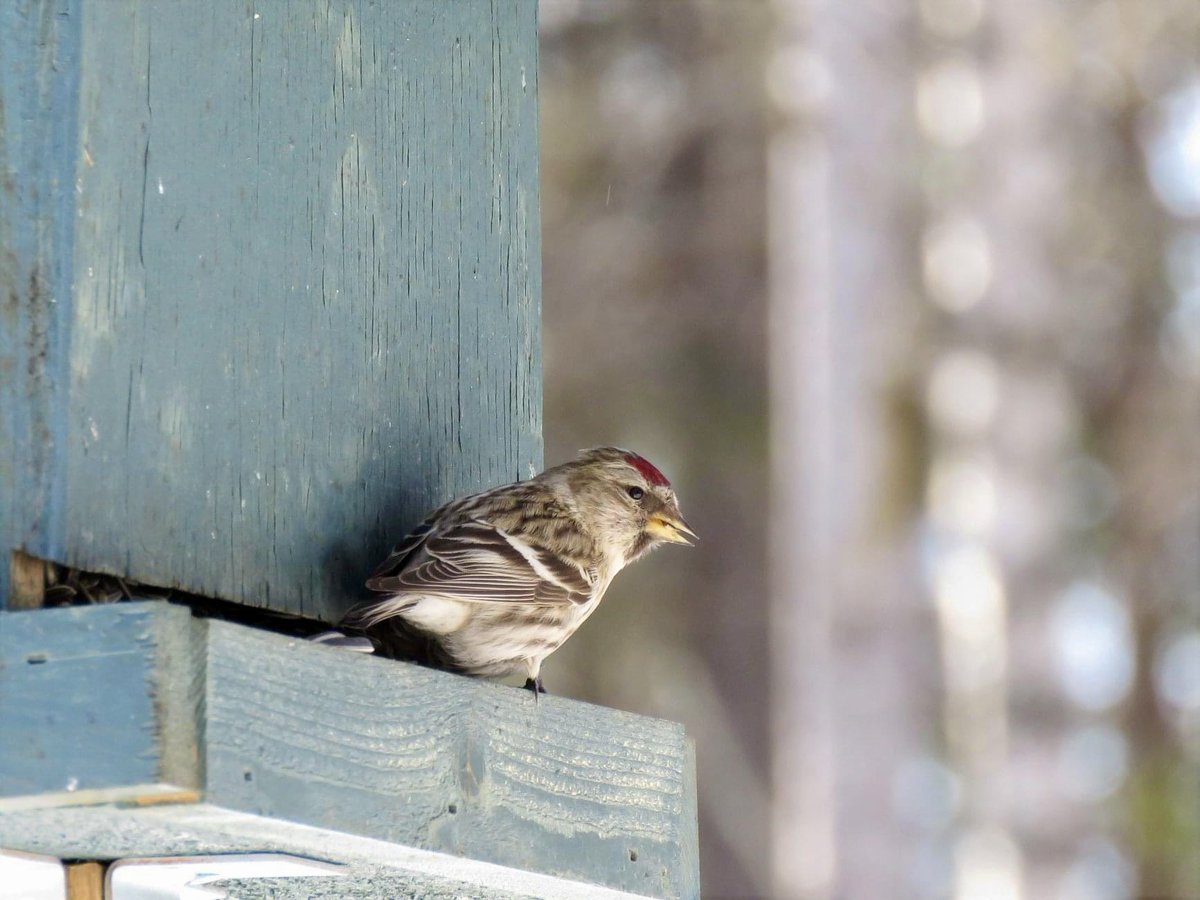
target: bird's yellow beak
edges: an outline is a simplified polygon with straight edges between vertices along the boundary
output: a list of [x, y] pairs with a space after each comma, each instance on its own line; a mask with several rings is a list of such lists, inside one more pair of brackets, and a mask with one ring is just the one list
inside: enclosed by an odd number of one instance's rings
[[646, 531], [655, 538], [668, 542], [681, 544], [690, 546], [698, 537], [679, 514], [677, 510], [665, 509], [651, 516], [647, 522]]

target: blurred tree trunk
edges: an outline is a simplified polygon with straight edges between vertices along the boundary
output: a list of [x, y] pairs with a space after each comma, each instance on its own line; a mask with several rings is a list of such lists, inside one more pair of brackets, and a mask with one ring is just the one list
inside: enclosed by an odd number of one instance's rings
[[834, 761], [832, 612], [835, 576], [832, 555], [834, 456], [833, 452], [830, 221], [830, 142], [825, 123], [827, 62], [816, 31], [821, 11], [811, 0], [775, 0], [776, 32], [766, 77], [776, 114], [768, 155], [768, 247], [771, 456], [770, 562], [771, 578], [772, 888], [776, 897], [819, 900], [833, 896], [837, 864]]
[[[1198, 891], [1200, 711], [1163, 696], [1164, 650], [1197, 637], [1197, 350], [1200, 265], [1179, 260], [1200, 251], [1195, 212], [1173, 217], [1151, 190], [1140, 157], [1165, 110], [1196, 77], [1200, 6], [1193, 0], [915, 0], [911, 2], [544, 0], [542, 81], [547, 460], [604, 440], [638, 447], [669, 470], [704, 541], [694, 552], [667, 553], [622, 575], [598, 616], [551, 661], [553, 684], [568, 694], [684, 720], [698, 745], [704, 890], [713, 897], [1129, 898], [1140, 890], [1187, 897]], [[1065, 672], [1083, 646], [1088, 682], [1117, 685], [1097, 707], [1072, 697]], [[1083, 589], [1089, 616], [1064, 616]], [[767, 403], [770, 416], [769, 488], [764, 473]], [[1096, 628], [1112, 640], [1097, 653]]]
[[908, 826], [894, 814], [895, 778], [920, 759], [922, 726], [932, 718], [937, 674], [908, 538], [914, 488], [923, 477], [895, 383], [906, 376], [906, 334], [912, 334], [913, 261], [906, 220], [912, 215], [911, 12], [900, 5], [867, 7], [810, 0], [776, 0], [776, 37], [767, 79], [776, 114], [769, 156], [772, 401], [772, 631], [774, 666], [774, 889], [777, 897], [892, 896], [909, 880], [915, 848]]

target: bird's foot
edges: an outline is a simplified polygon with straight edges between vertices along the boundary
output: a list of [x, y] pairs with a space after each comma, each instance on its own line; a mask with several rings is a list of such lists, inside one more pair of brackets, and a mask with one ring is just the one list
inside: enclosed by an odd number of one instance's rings
[[533, 692], [536, 702], [539, 694], [545, 694], [546, 690], [543, 685], [540, 675], [536, 678], [527, 678], [524, 688]]

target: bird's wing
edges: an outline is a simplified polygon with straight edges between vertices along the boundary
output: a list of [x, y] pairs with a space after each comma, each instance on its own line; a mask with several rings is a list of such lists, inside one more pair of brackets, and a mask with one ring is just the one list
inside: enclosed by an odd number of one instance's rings
[[420, 548], [432, 530], [436, 521], [446, 508], [442, 507], [432, 513], [401, 541], [395, 546], [388, 556], [372, 573], [370, 581], [396, 573], [402, 570]]
[[592, 597], [596, 584], [595, 574], [566, 561], [528, 537], [507, 532], [485, 521], [471, 518], [442, 532], [423, 534], [419, 548], [415, 544], [407, 550], [408, 564], [396, 568], [384, 564], [366, 584], [369, 589], [390, 594], [439, 595], [472, 602], [508, 602], [546, 604], [583, 603]]

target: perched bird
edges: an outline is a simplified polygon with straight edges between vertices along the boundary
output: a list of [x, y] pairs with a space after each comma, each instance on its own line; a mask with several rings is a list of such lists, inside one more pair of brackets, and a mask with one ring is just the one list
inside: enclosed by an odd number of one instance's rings
[[498, 487], [452, 501], [436, 510], [393, 550], [365, 584], [381, 596], [351, 609], [339, 627], [343, 630], [319, 635], [315, 640], [373, 650], [393, 658], [412, 659], [466, 674], [493, 677], [525, 673], [527, 688], [543, 693], [540, 666], [593, 613], [617, 572], [663, 543], [689, 544], [696, 535], [682, 518], [671, 483], [655, 466], [634, 452], [605, 446], [583, 452], [576, 460], [548, 469], [530, 480]]

